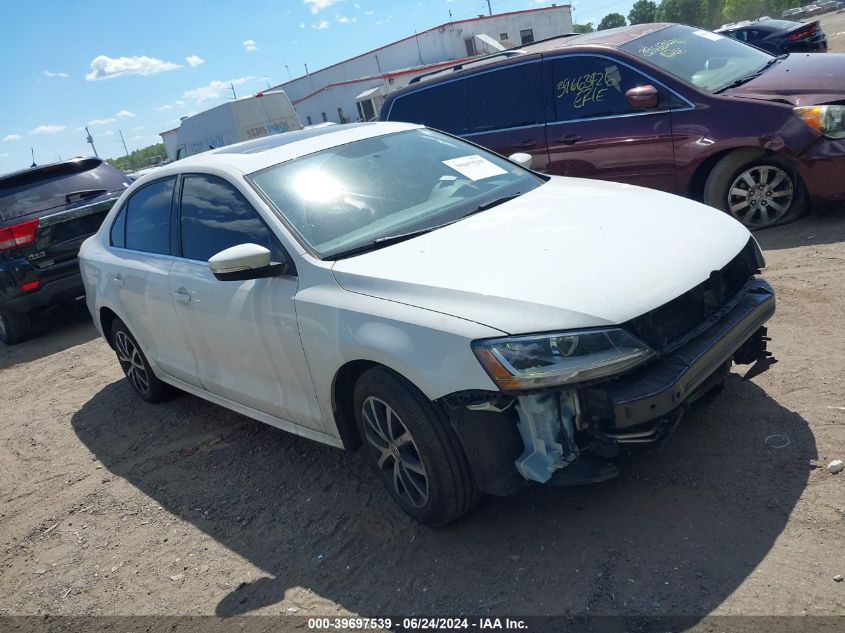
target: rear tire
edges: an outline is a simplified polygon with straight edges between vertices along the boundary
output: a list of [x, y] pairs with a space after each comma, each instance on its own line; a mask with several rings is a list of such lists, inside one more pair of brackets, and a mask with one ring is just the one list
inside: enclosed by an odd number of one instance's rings
[[704, 190], [704, 203], [726, 212], [750, 229], [763, 228], [787, 223], [796, 220], [806, 212], [808, 205], [807, 191], [796, 172], [788, 161], [757, 149], [745, 149], [731, 152], [716, 163], [707, 179]]
[[127, 327], [120, 319], [115, 318], [111, 327], [111, 340], [121, 366], [128, 381], [136, 393], [147, 402], [156, 403], [166, 399], [171, 392], [171, 387], [157, 378], [154, 374], [146, 358], [136, 340]]
[[392, 497], [405, 512], [422, 524], [436, 526], [450, 523], [468, 512], [477, 504], [480, 494], [462, 447], [447, 417], [418, 390], [402, 378], [384, 368], [373, 368], [362, 375], [355, 384], [353, 395], [356, 421], [366, 456]]
[[33, 330], [32, 325], [32, 320], [29, 314], [22, 314], [0, 307], [0, 339], [7, 345], [12, 346], [31, 338]]

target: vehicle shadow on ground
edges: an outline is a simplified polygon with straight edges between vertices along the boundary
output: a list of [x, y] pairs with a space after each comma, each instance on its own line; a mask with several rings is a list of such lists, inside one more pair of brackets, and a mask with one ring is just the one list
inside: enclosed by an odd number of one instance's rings
[[[232, 590], [217, 603], [218, 615], [244, 614], [266, 607], [265, 612], [286, 612], [278, 603], [299, 586], [362, 615], [394, 614], [557, 615], [562, 614], [703, 615], [712, 611], [752, 574], [778, 538], [807, 483], [817, 446], [805, 420], [779, 405], [754, 384], [732, 375], [721, 397], [691, 412], [661, 453], [627, 457], [622, 476], [605, 484], [575, 489], [528, 488], [510, 499], [486, 498], [475, 512], [454, 525], [438, 529], [421, 528], [396, 508], [358, 453], [347, 453], [292, 436], [184, 394], [161, 406], [138, 404], [125, 380], [106, 386], [72, 417], [73, 430], [108, 470], [130, 482], [171, 513], [187, 521], [268, 574]], [[790, 445], [776, 450], [763, 442], [775, 434], [787, 436]]]
[[845, 241], [845, 206], [835, 208], [831, 208], [813, 214], [807, 217], [785, 225], [755, 231], [754, 235], [764, 250], [777, 250], [809, 245], [821, 245]]
[[0, 341], [0, 370], [16, 365], [30, 362], [53, 355], [75, 346], [88, 342], [99, 336], [86, 307], [81, 304], [64, 307], [48, 317], [37, 321], [33, 338], [13, 346], [8, 346]]

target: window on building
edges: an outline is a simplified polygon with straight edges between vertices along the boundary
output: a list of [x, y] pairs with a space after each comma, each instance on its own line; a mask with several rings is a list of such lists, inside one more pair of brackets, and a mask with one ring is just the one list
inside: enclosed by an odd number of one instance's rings
[[467, 125], [465, 80], [458, 80], [415, 91], [398, 98], [393, 102], [389, 115], [390, 120], [422, 124], [436, 129], [455, 134], [465, 133]]
[[328, 121], [327, 116], [325, 112], [322, 112], [321, 114], [323, 123]]
[[338, 107], [337, 110], [338, 118], [340, 123], [342, 124], [347, 122], [346, 118], [341, 107]]
[[521, 44], [524, 45], [529, 44], [534, 42], [533, 29], [525, 29], [520, 31]]
[[185, 258], [204, 262], [220, 251], [240, 244], [249, 243], [259, 244], [271, 250], [274, 260], [279, 261], [279, 248], [269, 230], [252, 206], [239, 191], [226, 181], [216, 176], [185, 176], [181, 199], [181, 229], [182, 253]]
[[176, 179], [170, 178], [152, 183], [136, 191], [129, 199], [127, 203], [126, 235], [125, 240], [126, 248], [143, 252], [170, 255], [170, 218], [172, 198]]
[[[631, 69], [606, 58], [584, 55], [552, 60], [552, 84], [547, 89], [553, 91], [556, 119], [560, 121], [626, 114], [631, 110], [624, 93], [629, 89], [650, 83], [648, 79]], [[668, 93], [664, 90], [660, 90], [660, 101], [665, 105], [668, 99]]]
[[528, 63], [503, 68], [499, 70], [484, 73], [466, 79], [466, 97], [469, 132], [482, 132], [544, 123], [543, 101], [541, 95], [541, 63]]
[[307, 121], [307, 125], [312, 125], [312, 119], [310, 115], [306, 117]]
[[499, 34], [500, 41], [504, 41], [508, 39], [508, 35], [507, 32], [503, 32]]
[[469, 57], [475, 56], [477, 54], [474, 39], [474, 37], [464, 39], [465, 43], [467, 55]]

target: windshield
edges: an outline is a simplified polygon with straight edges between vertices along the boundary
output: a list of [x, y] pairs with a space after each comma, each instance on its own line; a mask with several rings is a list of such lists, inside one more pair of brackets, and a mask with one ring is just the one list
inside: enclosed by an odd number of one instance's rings
[[265, 169], [252, 175], [250, 180], [271, 202], [303, 241], [322, 258], [334, 258], [369, 245], [379, 247], [408, 235], [442, 226], [511, 197], [523, 194], [545, 182], [542, 178], [491, 153], [446, 135], [426, 129], [417, 129], [366, 139], [334, 147]]
[[711, 92], [717, 92], [738, 81], [749, 77], [762, 70], [774, 57], [769, 54], [740, 42], [711, 32], [678, 25], [657, 31], [624, 44], [621, 48], [695, 86]]

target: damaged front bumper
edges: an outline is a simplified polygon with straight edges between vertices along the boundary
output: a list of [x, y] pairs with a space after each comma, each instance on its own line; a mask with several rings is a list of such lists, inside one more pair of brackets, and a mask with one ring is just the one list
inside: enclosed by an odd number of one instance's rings
[[774, 362], [766, 350], [766, 323], [775, 312], [775, 297], [771, 286], [762, 279], [752, 279], [734, 301], [702, 330], [672, 349], [663, 352], [656, 360], [613, 379], [565, 389], [552, 389], [509, 397], [498, 394], [456, 394], [443, 399], [483, 491], [493, 494], [508, 494], [527, 481], [564, 485], [603, 480], [615, 475], [615, 468], [608, 468], [607, 458], [613, 457], [623, 444], [653, 444], [661, 442], [674, 428], [689, 405], [721, 384], [732, 363], [756, 365], [747, 374], [760, 373]]

